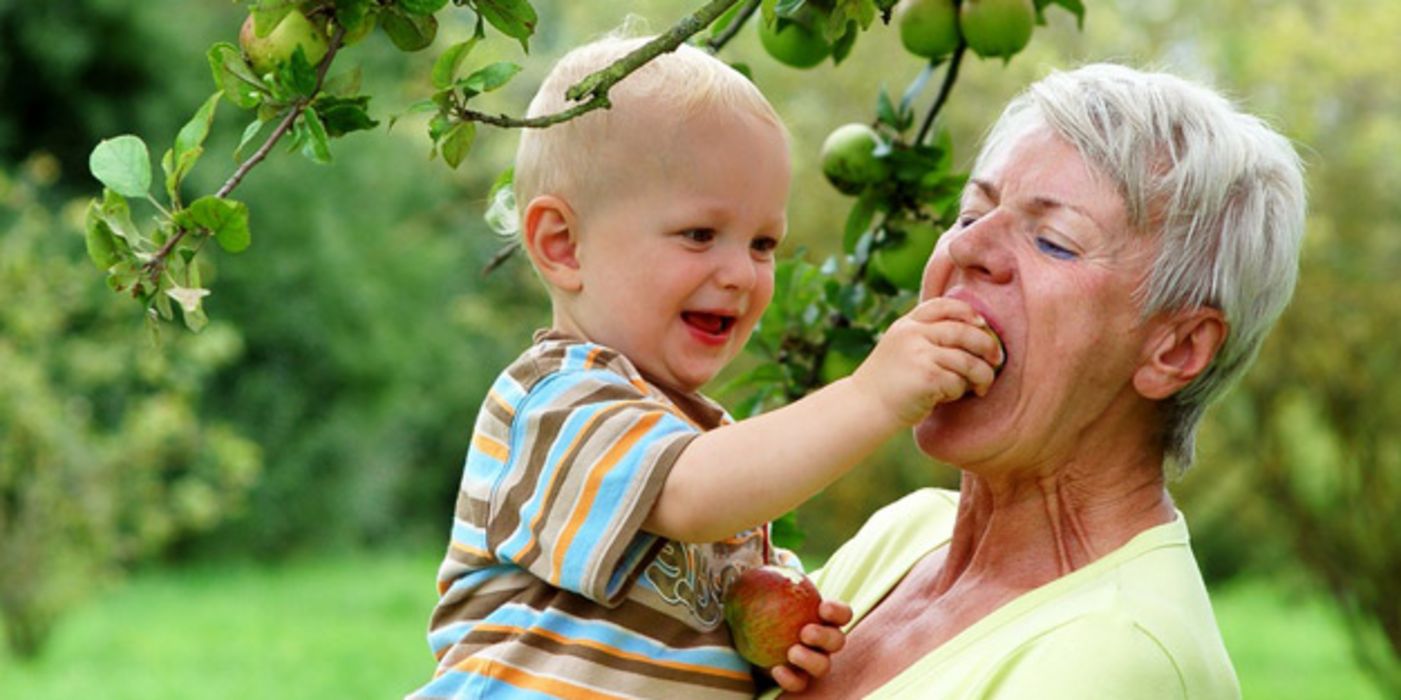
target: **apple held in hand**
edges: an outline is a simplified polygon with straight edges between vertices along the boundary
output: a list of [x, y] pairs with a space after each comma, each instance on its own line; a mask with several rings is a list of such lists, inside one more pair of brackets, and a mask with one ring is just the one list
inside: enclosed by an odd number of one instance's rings
[[821, 596], [814, 584], [799, 572], [775, 565], [764, 565], [747, 570], [736, 579], [725, 594], [724, 615], [739, 654], [757, 667], [768, 669], [786, 663], [788, 647], [800, 643], [800, 630], [809, 623], [820, 623], [819, 608]]
[[299, 11], [292, 10], [265, 36], [257, 36], [254, 17], [250, 14], [242, 26], [239, 37], [240, 45], [254, 71], [260, 75], [274, 71], [280, 65], [290, 59], [297, 47], [301, 47], [308, 62], [315, 66], [326, 54], [330, 46], [325, 32]]

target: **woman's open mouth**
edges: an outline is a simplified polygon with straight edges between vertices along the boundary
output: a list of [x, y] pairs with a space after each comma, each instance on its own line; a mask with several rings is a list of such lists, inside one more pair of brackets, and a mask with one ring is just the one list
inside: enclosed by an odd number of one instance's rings
[[698, 339], [708, 344], [722, 344], [727, 340], [736, 320], [736, 316], [708, 312], [686, 311], [681, 314], [682, 320]]

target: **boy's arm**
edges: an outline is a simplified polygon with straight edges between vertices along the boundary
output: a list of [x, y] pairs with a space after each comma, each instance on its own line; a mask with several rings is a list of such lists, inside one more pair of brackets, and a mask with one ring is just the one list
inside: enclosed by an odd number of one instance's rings
[[957, 399], [971, 389], [981, 396], [993, 380], [993, 366], [1002, 360], [997, 340], [982, 329], [987, 325], [967, 303], [941, 297], [924, 302], [892, 325], [857, 372], [783, 408], [704, 433], [689, 443], [672, 468], [658, 499], [642, 529], [678, 541], [716, 541], [777, 517], [802, 503], [855, 465], [891, 436], [921, 420], [936, 404]]

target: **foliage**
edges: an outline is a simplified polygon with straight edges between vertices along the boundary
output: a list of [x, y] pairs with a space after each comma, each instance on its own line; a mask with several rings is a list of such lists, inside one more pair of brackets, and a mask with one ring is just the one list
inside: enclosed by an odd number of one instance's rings
[[0, 613], [11, 649], [20, 656], [32, 656], [41, 650], [57, 618], [126, 563], [151, 553], [181, 533], [209, 528], [239, 503], [262, 467], [259, 447], [226, 423], [200, 421], [196, 411], [210, 373], [236, 359], [241, 351], [240, 335], [227, 323], [212, 325], [202, 335], [171, 338], [161, 353], [152, 351], [126, 313], [113, 308], [79, 252], [82, 240], [73, 220], [73, 206], [55, 213], [43, 198], [56, 165], [51, 156], [34, 159], [19, 177], [0, 170], [0, 297], [10, 301], [0, 306]]

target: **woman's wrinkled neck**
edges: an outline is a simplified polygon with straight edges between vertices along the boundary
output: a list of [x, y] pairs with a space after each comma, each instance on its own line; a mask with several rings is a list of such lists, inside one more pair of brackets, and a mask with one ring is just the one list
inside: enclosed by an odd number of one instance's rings
[[964, 585], [989, 585], [1010, 592], [1029, 590], [1083, 567], [1122, 546], [1140, 532], [1172, 520], [1176, 513], [1160, 469], [1144, 463], [1117, 465], [1087, 465], [1071, 463], [1034, 474], [1006, 475], [995, 478], [964, 471], [959, 508], [952, 539], [936, 583], [936, 593], [944, 593]]

